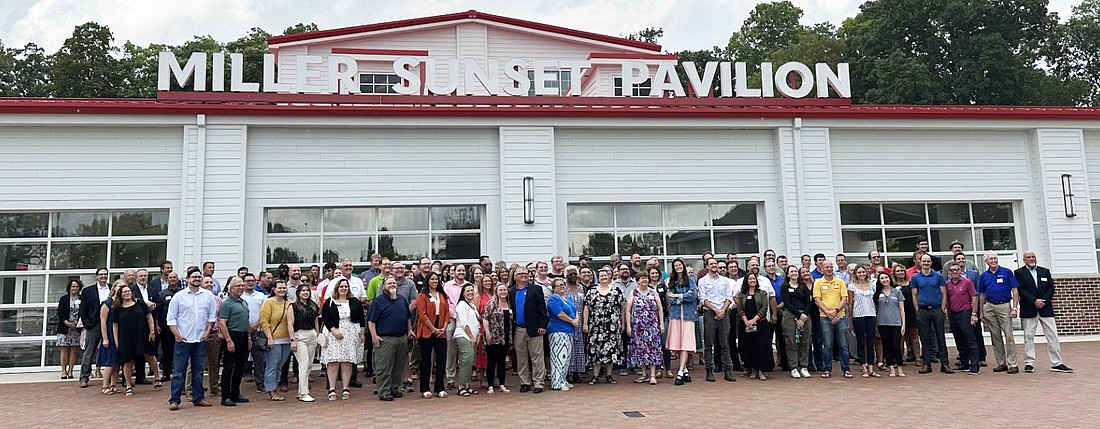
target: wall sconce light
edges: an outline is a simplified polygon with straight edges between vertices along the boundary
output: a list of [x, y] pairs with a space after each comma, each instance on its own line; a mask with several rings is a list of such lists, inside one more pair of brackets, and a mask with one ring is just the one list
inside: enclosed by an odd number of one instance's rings
[[533, 194], [533, 177], [528, 176], [523, 178], [523, 215], [525, 224], [534, 224], [534, 215], [533, 210], [534, 201]]
[[1074, 194], [1073, 194], [1070, 180], [1072, 176], [1069, 174], [1061, 174], [1064, 209], [1064, 213], [1067, 218], [1072, 218], [1076, 216], [1073, 201]]

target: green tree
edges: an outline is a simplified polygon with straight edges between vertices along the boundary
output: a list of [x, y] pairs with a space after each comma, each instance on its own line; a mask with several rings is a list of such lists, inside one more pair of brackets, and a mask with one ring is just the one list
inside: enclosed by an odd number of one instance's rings
[[659, 39], [664, 35], [663, 28], [648, 27], [625, 36], [628, 40], [640, 41], [653, 44], [657, 44]]
[[[701, 78], [706, 64], [709, 62], [721, 61], [722, 57], [722, 49], [716, 46], [709, 50], [687, 50], [676, 53], [678, 61], [678, 65], [682, 67], [684, 62], [693, 62]], [[691, 91], [691, 87], [686, 73], [679, 73], [679, 77], [683, 86], [687, 91]], [[717, 73], [714, 81], [710, 82], [710, 88], [716, 88]]]
[[[258, 27], [254, 27], [249, 30], [248, 34], [244, 36], [226, 44], [225, 48], [227, 52], [234, 53], [242, 53], [244, 58], [244, 64], [243, 77], [245, 82], [262, 82], [263, 76], [263, 55], [268, 53], [268, 48], [267, 39], [272, 35]], [[302, 26], [302, 23], [287, 29], [288, 31]], [[313, 29], [317, 29], [315, 24], [309, 24]]]
[[159, 52], [168, 50], [168, 46], [161, 44], [151, 44], [146, 47], [141, 47], [127, 40], [122, 49], [123, 54], [122, 65], [126, 74], [126, 83], [122, 92], [123, 97], [133, 97], [150, 98], [155, 97], [157, 88]]
[[294, 25], [289, 27], [288, 27], [283, 31], [282, 35], [299, 34], [309, 32], [319, 31], [318, 26], [314, 23], [305, 24], [303, 23], [298, 23]]
[[1092, 106], [1100, 106], [1100, 0], [1083, 0], [1079, 5], [1074, 7], [1068, 22], [1058, 28], [1057, 32], [1048, 46], [1051, 50], [1054, 75], [1064, 80], [1077, 82], [1078, 87], [1086, 88], [1088, 94], [1085, 103]]
[[103, 98], [120, 97], [125, 78], [119, 59], [115, 58], [118, 49], [112, 45], [114, 38], [109, 28], [93, 22], [88, 22], [75, 28], [71, 37], [65, 40], [59, 51], [53, 55], [50, 70], [52, 81], [52, 95], [59, 97], [78, 97]]
[[857, 16], [846, 21], [840, 33], [846, 42], [852, 69], [854, 99], [862, 103], [975, 104], [1028, 105], [1058, 103], [1073, 104], [1075, 88], [1080, 86], [1064, 79], [1052, 79], [1041, 66], [1045, 63], [1043, 51], [1057, 27], [1057, 17], [1046, 10], [1047, 0], [874, 0], [863, 4]]
[[728, 59], [753, 65], [766, 61], [775, 52], [797, 42], [802, 34], [810, 30], [798, 23], [803, 14], [802, 9], [794, 5], [789, 1], [783, 1], [757, 4], [739, 30], [730, 37], [725, 54]]

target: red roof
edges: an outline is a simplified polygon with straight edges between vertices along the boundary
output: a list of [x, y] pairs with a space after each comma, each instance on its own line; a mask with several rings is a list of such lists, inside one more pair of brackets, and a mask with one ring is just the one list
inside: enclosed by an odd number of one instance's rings
[[659, 52], [662, 50], [660, 45], [561, 27], [519, 19], [489, 14], [473, 10], [464, 12], [394, 21], [288, 35], [275, 36], [268, 38], [268, 44], [272, 45], [337, 36], [343, 36], [385, 30], [469, 19], [477, 19], [542, 31], [610, 43]]
[[675, 118], [692, 119], [717, 118], [800, 118], [927, 120], [1100, 120], [1100, 108], [1083, 107], [944, 106], [882, 105], [848, 105], [848, 100], [711, 98], [639, 99], [616, 97], [514, 97], [466, 96], [328, 95], [205, 93], [171, 92], [171, 101], [144, 99], [84, 99], [0, 98], [0, 114], [102, 114], [147, 115], [296, 116], [329, 117], [447, 117], [608, 118]]

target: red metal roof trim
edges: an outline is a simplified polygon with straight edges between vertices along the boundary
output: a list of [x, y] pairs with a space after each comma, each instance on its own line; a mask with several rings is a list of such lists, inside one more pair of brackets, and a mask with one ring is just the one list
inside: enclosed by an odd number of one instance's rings
[[467, 19], [478, 19], [542, 31], [605, 42], [614, 44], [655, 51], [661, 51], [660, 45], [600, 34], [507, 17], [489, 14], [472, 10], [464, 12], [425, 17], [325, 30], [289, 35], [272, 36], [268, 38], [268, 45], [274, 45], [292, 42], [347, 35], [446, 22]]
[[[763, 106], [702, 104], [700, 99], [656, 99], [669, 102], [663, 105], [619, 105], [575, 104], [586, 99], [601, 103], [609, 98], [557, 97], [553, 100], [527, 97], [423, 97], [438, 98], [433, 105], [398, 104], [365, 105], [379, 96], [353, 96], [364, 98], [363, 104], [352, 105], [295, 103], [290, 104], [252, 103], [226, 103], [210, 104], [179, 102], [160, 102], [150, 99], [76, 99], [0, 98], [0, 114], [107, 114], [130, 115], [192, 115], [199, 114], [231, 116], [381, 117], [584, 118], [668, 118], [691, 119], [724, 118], [788, 118], [873, 119], [1010, 120], [1100, 120], [1100, 108], [981, 106], [937, 106], [829, 105], [807, 106], [805, 100], [785, 100], [786, 105]], [[485, 98], [493, 98], [495, 104], [472, 104]], [[571, 100], [574, 104], [553, 104], [563, 99]]]
[[330, 53], [335, 54], [358, 55], [381, 55], [404, 56], [425, 56], [429, 55], [428, 50], [408, 50], [386, 49], [369, 49], [347, 48], [332, 48]]

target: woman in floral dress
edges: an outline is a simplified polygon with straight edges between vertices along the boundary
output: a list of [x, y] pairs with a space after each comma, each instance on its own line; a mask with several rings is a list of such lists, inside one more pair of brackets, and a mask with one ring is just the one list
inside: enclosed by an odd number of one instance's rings
[[585, 304], [583, 317], [584, 331], [588, 339], [587, 358], [593, 365], [594, 374], [589, 384], [595, 384], [599, 373], [599, 366], [603, 366], [606, 372], [606, 381], [611, 384], [617, 383], [611, 376], [613, 364], [623, 364], [623, 344], [622, 340], [623, 322], [622, 316], [625, 299], [623, 292], [611, 286], [611, 276], [610, 271], [600, 271], [598, 285], [587, 293], [584, 299]]
[[649, 275], [644, 272], [639, 272], [637, 278], [638, 288], [632, 291], [627, 303], [627, 334], [630, 338], [628, 361], [628, 366], [634, 368], [642, 368], [646, 371], [634, 383], [641, 383], [648, 381], [650, 385], [656, 385], [656, 367], [663, 363], [661, 336], [664, 330], [660, 300], [655, 290], [649, 287]]

